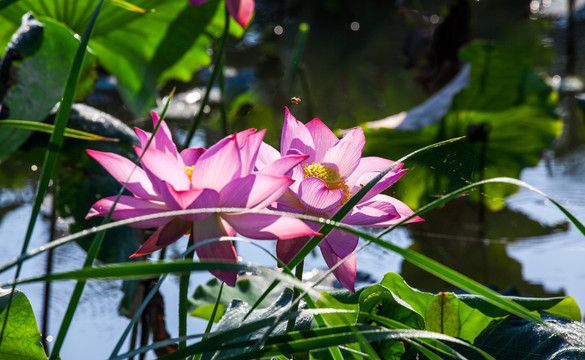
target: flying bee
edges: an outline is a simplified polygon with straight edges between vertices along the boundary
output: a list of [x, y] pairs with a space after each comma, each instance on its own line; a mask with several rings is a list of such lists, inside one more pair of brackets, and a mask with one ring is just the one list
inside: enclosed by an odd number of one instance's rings
[[292, 104], [299, 104], [301, 101], [302, 100], [298, 97], [292, 97], [290, 100]]

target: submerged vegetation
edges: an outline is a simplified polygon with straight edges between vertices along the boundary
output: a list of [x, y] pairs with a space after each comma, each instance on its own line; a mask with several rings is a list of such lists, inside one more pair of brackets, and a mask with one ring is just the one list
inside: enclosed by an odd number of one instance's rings
[[[88, 282], [107, 281], [121, 287], [120, 314], [130, 319], [114, 344], [98, 344], [103, 354], [79, 353], [71, 357], [125, 359], [157, 355], [160, 359], [447, 359], [584, 358], [585, 328], [577, 300], [563, 294], [548, 297], [534, 289], [538, 286], [511, 279], [517, 274], [502, 245], [491, 249], [499, 261], [488, 267], [483, 256], [491, 239], [541, 236], [574, 228], [585, 238], [585, 225], [561, 202], [520, 179], [521, 170], [537, 165], [551, 149], [568, 151], [567, 127], [580, 137], [582, 114], [576, 106], [564, 110], [562, 99], [579, 91], [553, 87], [542, 71], [552, 57], [537, 35], [546, 28], [533, 2], [517, 1], [501, 4], [469, 1], [405, 2], [344, 6], [338, 1], [285, 4], [250, 0], [95, 0], [83, 2], [27, 0], [0, 0], [0, 181], [5, 189], [20, 189], [32, 170], [31, 212], [26, 227], [24, 239], [0, 237], [21, 249], [16, 259], [0, 259], [0, 359], [64, 359]], [[506, 198], [520, 189], [532, 191], [566, 217], [563, 223], [542, 225], [506, 207]], [[51, 286], [65, 280], [75, 281], [57, 330], [47, 328]], [[163, 287], [171, 276], [178, 282], [178, 327], [167, 329]], [[83, 249], [82, 266], [56, 268], [53, 253], [74, 242]], [[47, 245], [31, 247], [36, 222], [48, 213], [51, 224]], [[27, 284], [45, 284], [42, 319], [27, 297]], [[444, 236], [472, 238], [474, 247], [457, 248], [438, 240]], [[404, 228], [414, 237], [431, 239], [405, 248], [395, 240]], [[39, 255], [47, 255], [46, 268], [24, 273], [22, 269]], [[403, 260], [402, 275], [391, 270], [386, 256], [392, 252]], [[362, 250], [375, 248], [375, 265], [357, 261]], [[321, 270], [308, 269], [315, 249], [322, 253]], [[505, 9], [495, 29], [485, 24], [499, 7]], [[361, 267], [375, 267], [383, 277], [370, 282]], [[331, 35], [335, 19], [356, 17]], [[193, 284], [192, 275], [212, 273], [211, 280]], [[481, 261], [484, 277], [464, 268]], [[199, 330], [187, 326], [193, 317], [206, 320]], [[427, 279], [440, 278], [442, 287], [433, 293]], [[448, 263], [435, 260], [440, 252], [455, 253]], [[0, 192], [1, 216], [10, 211]]]

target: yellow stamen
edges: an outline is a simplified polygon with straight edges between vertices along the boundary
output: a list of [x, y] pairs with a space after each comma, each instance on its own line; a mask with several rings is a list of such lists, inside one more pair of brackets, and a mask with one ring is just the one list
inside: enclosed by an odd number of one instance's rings
[[190, 181], [191, 181], [192, 174], [194, 166], [193, 164], [193, 166], [189, 166], [184, 169], [186, 170], [184, 170]]
[[348, 185], [347, 185], [345, 180], [338, 173], [338, 172], [331, 168], [318, 163], [313, 163], [309, 165], [305, 164], [302, 165], [304, 172], [304, 178], [313, 177], [319, 178], [324, 181], [328, 189], [332, 190], [341, 189], [343, 192], [344, 196], [340, 204], [341, 205], [345, 204], [351, 196]]

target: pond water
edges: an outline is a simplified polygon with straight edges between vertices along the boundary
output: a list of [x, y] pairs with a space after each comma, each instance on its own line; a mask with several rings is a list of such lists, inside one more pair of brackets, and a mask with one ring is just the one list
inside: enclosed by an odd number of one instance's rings
[[[262, 1], [258, 1], [256, 20], [244, 40], [230, 48], [228, 63], [237, 69], [228, 83], [228, 95], [235, 99], [245, 89], [260, 95], [252, 100], [259, 101], [244, 117], [237, 112], [231, 131], [247, 127], [268, 128], [267, 141], [275, 144], [279, 136], [284, 106], [292, 106], [290, 98], [301, 94], [302, 102], [294, 107], [295, 115], [305, 121], [316, 116], [335, 128], [345, 128], [407, 110], [421, 103], [428, 95], [412, 73], [403, 69], [406, 54], [401, 51], [411, 30], [405, 17], [418, 15], [379, 10], [376, 6], [334, 9], [343, 21], [325, 16], [331, 10], [326, 7], [295, 6], [286, 17]], [[487, 215], [483, 223], [478, 222], [478, 206], [456, 201], [425, 216], [427, 221], [387, 235], [385, 239], [421, 252], [499, 291], [528, 296], [573, 296], [581, 307], [585, 307], [585, 267], [582, 260], [585, 256], [585, 237], [548, 201], [530, 190], [523, 189], [505, 199], [506, 209]], [[62, 351], [63, 359], [105, 359], [127, 324], [127, 318], [119, 316], [118, 309], [123, 296], [120, 281], [108, 282], [89, 281]], [[0, 174], [5, 184], [0, 194], [0, 264], [18, 256], [29, 217], [38, 174], [29, 162], [7, 161], [0, 164]], [[560, 157], [547, 150], [540, 162], [521, 171], [520, 179], [541, 190], [563, 205], [580, 220], [585, 221], [585, 148], [580, 147]], [[453, 290], [446, 284], [402, 261], [399, 256], [370, 245], [357, 255], [360, 284], [379, 281], [386, 272], [400, 272], [411, 285], [427, 291]], [[312, 84], [311, 91], [301, 87], [284, 90], [283, 77], [298, 31], [299, 18], [310, 23], [310, 34], [304, 56], [305, 72], [298, 75]], [[74, 282], [59, 282], [52, 285], [48, 336], [55, 336], [66, 308]], [[170, 277], [162, 287], [166, 313], [166, 326], [172, 336], [177, 336], [178, 278]], [[74, 242], [55, 250], [53, 262], [54, 271], [78, 269], [85, 258], [85, 252]], [[51, 202], [49, 198], [37, 223], [29, 250], [44, 245], [49, 239]], [[40, 328], [43, 308], [44, 284], [21, 286], [31, 302]], [[273, 260], [253, 246], [242, 244], [238, 251], [243, 260], [273, 266]], [[47, 259], [44, 255], [24, 263], [22, 277], [37, 275], [44, 271]], [[201, 146], [220, 137], [220, 130], [211, 126], [197, 134], [192, 146]], [[181, 144], [185, 134], [184, 120], [192, 117], [192, 108], [186, 116], [176, 115], [177, 138]], [[305, 267], [307, 271], [326, 267], [320, 256], [310, 256]], [[212, 277], [206, 273], [192, 274], [190, 291]], [[188, 332], [195, 333], [204, 330], [205, 321], [191, 317]], [[186, 238], [170, 246], [169, 254], [178, 254], [186, 247]], [[61, 235], [66, 233], [71, 219], [60, 219], [57, 225]], [[550, 5], [547, 11], [562, 11], [562, 1], [542, 2]], [[437, 5], [429, 4], [428, 18], [442, 10]], [[411, 42], [423, 41], [426, 29], [420, 29]], [[274, 244], [267, 242], [262, 245], [272, 252]], [[2, 279], [13, 277], [13, 272], [5, 272]], [[134, 125], [134, 119], [124, 118]], [[581, 7], [585, 1], [577, 1]]]

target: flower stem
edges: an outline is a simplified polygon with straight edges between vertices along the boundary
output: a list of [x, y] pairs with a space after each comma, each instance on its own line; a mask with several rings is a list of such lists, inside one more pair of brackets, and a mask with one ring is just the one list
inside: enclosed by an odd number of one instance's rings
[[[303, 260], [296, 266], [295, 271], [295, 275], [298, 279], [302, 281], [304, 268], [304, 260]], [[292, 318], [288, 321], [286, 331], [289, 332], [294, 330], [295, 324], [295, 318]], [[296, 288], [294, 288], [292, 301], [294, 302], [295, 299], [299, 297], [301, 293], [300, 289]], [[297, 302], [291, 307], [290, 311], [293, 312], [298, 310], [298, 302]]]
[[[179, 337], [185, 337], [187, 332], [188, 298], [188, 292], [190, 276], [189, 272], [181, 274], [180, 278], [179, 299]], [[189, 248], [193, 243], [193, 229], [192, 227], [187, 248]], [[186, 347], [186, 340], [184, 340], [179, 342], [179, 349]], [[186, 254], [185, 258], [193, 258], [194, 253], [193, 251], [187, 254]]]

